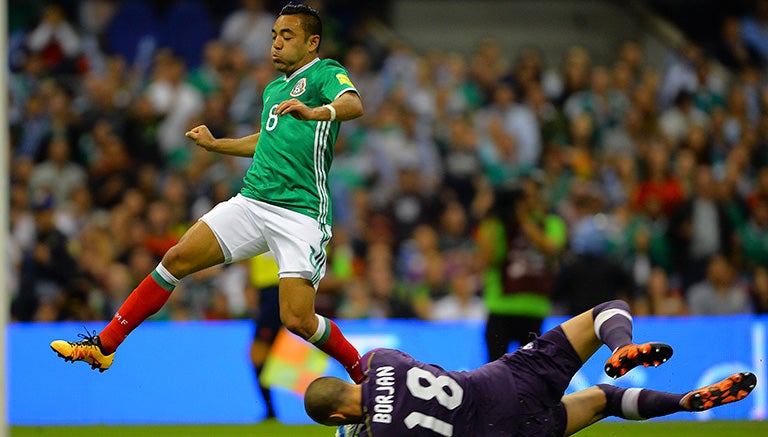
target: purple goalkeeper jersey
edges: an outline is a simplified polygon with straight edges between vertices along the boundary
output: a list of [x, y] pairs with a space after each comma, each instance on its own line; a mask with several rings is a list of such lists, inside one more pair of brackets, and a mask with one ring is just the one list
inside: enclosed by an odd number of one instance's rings
[[449, 372], [436, 365], [422, 363], [400, 351], [389, 349], [376, 349], [362, 356], [363, 368], [366, 377], [362, 384], [362, 403], [364, 422], [360, 437], [414, 436], [484, 436], [497, 435], [499, 431], [514, 429], [517, 412], [517, 390], [509, 367], [500, 361], [490, 363], [470, 372]]

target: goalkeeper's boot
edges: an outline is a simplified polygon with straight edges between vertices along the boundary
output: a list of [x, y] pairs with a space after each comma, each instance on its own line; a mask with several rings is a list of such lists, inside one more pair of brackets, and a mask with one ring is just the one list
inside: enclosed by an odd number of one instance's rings
[[719, 382], [693, 391], [687, 394], [681, 401], [681, 406], [690, 411], [704, 411], [715, 407], [744, 399], [755, 387], [757, 382], [757, 378], [753, 373], [747, 372], [734, 374]]
[[653, 366], [657, 366], [664, 363], [672, 356], [673, 352], [672, 347], [663, 343], [646, 343], [644, 344], [631, 344], [618, 348], [606, 362], [604, 368], [607, 375], [613, 378], [617, 378], [624, 375], [636, 366], [641, 365], [645, 367]]
[[59, 357], [64, 358], [65, 361], [83, 361], [91, 365], [91, 369], [97, 369], [102, 373], [111, 366], [114, 358], [114, 352], [110, 354], [104, 353], [100, 340], [96, 333], [90, 334], [86, 331], [86, 334], [77, 334], [82, 340], [75, 342], [70, 342], [62, 340], [53, 341], [50, 345], [51, 349], [57, 353]]

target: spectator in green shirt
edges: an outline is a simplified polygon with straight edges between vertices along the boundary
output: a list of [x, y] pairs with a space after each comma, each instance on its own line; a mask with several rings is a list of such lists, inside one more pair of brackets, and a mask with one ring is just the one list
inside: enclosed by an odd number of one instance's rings
[[566, 224], [561, 218], [546, 211], [542, 200], [540, 184], [533, 177], [525, 177], [520, 187], [497, 190], [491, 214], [480, 223], [477, 236], [479, 256], [483, 266], [483, 281], [484, 299], [488, 312], [485, 336], [489, 361], [493, 361], [507, 352], [510, 343], [517, 342], [519, 347], [527, 343], [530, 333], [540, 334], [543, 319], [550, 314], [551, 304], [549, 293], [555, 274], [554, 268], [556, 257], [566, 244]]

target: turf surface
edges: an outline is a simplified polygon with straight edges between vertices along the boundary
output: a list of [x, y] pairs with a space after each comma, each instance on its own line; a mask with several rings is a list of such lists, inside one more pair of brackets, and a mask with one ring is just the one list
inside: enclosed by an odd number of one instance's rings
[[[214, 436], [221, 437], [251, 436], [268, 437], [330, 437], [334, 435], [334, 429], [329, 427], [315, 426], [296, 426], [284, 425], [274, 421], [269, 421], [254, 425], [204, 425], [182, 426], [100, 426], [78, 427], [12, 427], [11, 437], [29, 437], [34, 436], [51, 437], [90, 436], [129, 437], [204, 437]], [[768, 421], [721, 421], [699, 422], [674, 422], [656, 421], [639, 423], [629, 422], [613, 422], [596, 424], [576, 434], [579, 437], [675, 437], [688, 435], [699, 437], [764, 436], [768, 436]]]

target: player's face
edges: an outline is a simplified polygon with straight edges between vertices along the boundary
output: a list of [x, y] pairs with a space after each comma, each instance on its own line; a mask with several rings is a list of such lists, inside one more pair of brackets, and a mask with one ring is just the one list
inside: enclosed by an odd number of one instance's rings
[[319, 40], [319, 36], [315, 35], [308, 37], [302, 27], [301, 19], [299, 15], [283, 15], [278, 17], [272, 31], [272, 37], [271, 58], [276, 70], [289, 75], [313, 59]]

